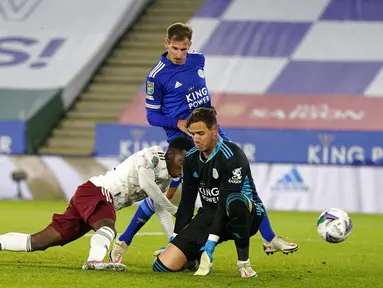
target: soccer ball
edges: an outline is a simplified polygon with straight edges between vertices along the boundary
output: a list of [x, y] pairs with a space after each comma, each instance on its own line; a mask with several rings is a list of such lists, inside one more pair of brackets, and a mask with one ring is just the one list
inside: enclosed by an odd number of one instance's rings
[[338, 243], [342, 242], [347, 239], [351, 232], [353, 227], [352, 222], [348, 214], [344, 211], [340, 209], [336, 208], [330, 208], [321, 213], [318, 219], [317, 224], [317, 230], [320, 236], [326, 241], [330, 243]]

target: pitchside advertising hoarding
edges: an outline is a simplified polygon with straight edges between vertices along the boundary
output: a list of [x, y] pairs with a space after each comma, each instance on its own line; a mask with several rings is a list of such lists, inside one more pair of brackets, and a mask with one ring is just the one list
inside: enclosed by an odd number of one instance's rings
[[25, 123], [22, 121], [0, 121], [0, 154], [23, 154], [25, 151]]
[[[224, 130], [233, 141], [242, 147], [250, 162], [279, 163], [298, 163], [344, 165], [383, 165], [383, 134], [371, 132], [347, 132], [286, 130], [256, 129], [241, 129], [229, 128]], [[167, 145], [165, 133], [160, 128], [154, 127], [113, 124], [99, 124], [96, 128], [96, 156], [117, 156], [127, 157], [144, 148], [157, 144], [166, 150]]]
[[[303, 96], [281, 95], [254, 95], [214, 93], [212, 101], [218, 113], [218, 119], [222, 128], [245, 152], [250, 162], [281, 163], [298, 163], [340, 165], [383, 165], [383, 99], [371, 98], [360, 96]], [[118, 155], [126, 157], [143, 148], [153, 145], [167, 146], [166, 137], [161, 128], [148, 126], [143, 109], [146, 96], [139, 94], [129, 106], [123, 115], [119, 124], [101, 124], [96, 127], [96, 155]]]

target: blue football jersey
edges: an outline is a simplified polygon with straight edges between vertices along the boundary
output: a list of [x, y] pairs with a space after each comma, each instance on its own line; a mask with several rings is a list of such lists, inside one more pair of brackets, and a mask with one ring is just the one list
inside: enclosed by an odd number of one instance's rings
[[[207, 86], [204, 72], [205, 58], [203, 54], [196, 52], [188, 52], [184, 66], [174, 64], [166, 58], [167, 52], [162, 55], [160, 60], [149, 73], [146, 79], [146, 109], [149, 111], [160, 111], [162, 115], [172, 118], [186, 120], [193, 110], [200, 107], [211, 108], [211, 98]], [[163, 127], [167, 135], [169, 141], [175, 137], [181, 135], [185, 134], [177, 128]]]

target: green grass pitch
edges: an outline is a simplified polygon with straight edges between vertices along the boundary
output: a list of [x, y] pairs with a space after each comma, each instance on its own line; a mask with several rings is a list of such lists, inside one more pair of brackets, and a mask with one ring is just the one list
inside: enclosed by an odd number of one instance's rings
[[[251, 259], [254, 270], [258, 272], [259, 278], [241, 279], [236, 269], [236, 253], [232, 243], [224, 243], [216, 249], [213, 273], [205, 277], [193, 276], [192, 272], [165, 274], [152, 272], [151, 268], [153, 251], [168, 241], [164, 235], [146, 235], [150, 232], [162, 232], [157, 219], [153, 217], [136, 237], [124, 259], [128, 269], [127, 273], [91, 271], [82, 271], [81, 266], [88, 256], [90, 237], [84, 237], [64, 247], [54, 247], [43, 252], [25, 253], [0, 252], [0, 287], [149, 287], [231, 287], [235, 288], [240, 287], [323, 287], [367, 287], [372, 288], [383, 287], [383, 257], [382, 228], [383, 216], [350, 214], [355, 228], [347, 241], [339, 244], [329, 244], [320, 239], [316, 231], [316, 221], [319, 213], [276, 212], [270, 211], [269, 215], [274, 229], [279, 235], [288, 236], [290, 240], [299, 243], [301, 249], [292, 255], [283, 255], [279, 253], [269, 256], [264, 255], [259, 234], [253, 237], [251, 243]], [[28, 233], [35, 232], [43, 228], [50, 222], [52, 213], [65, 211], [66, 203], [62, 202], [0, 202], [0, 234], [8, 232], [21, 232]], [[121, 233], [137, 207], [132, 207], [118, 212], [117, 229]]]

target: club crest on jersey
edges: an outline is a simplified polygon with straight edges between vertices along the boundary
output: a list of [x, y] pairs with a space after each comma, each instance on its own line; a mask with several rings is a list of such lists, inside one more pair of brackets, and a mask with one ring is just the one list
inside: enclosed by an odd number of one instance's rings
[[155, 156], [153, 156], [151, 160], [151, 162], [154, 168], [156, 168], [159, 162], [159, 157]]
[[201, 78], [205, 78], [205, 75], [203, 70], [201, 69], [199, 69], [198, 72], [199, 77]]
[[242, 167], [238, 168], [237, 168], [232, 171], [232, 177], [227, 181], [230, 183], [238, 184], [241, 183], [242, 179]]
[[146, 89], [147, 95], [153, 95], [154, 93], [154, 82], [148, 81], [147, 80]]
[[219, 177], [219, 176], [218, 172], [216, 168], [213, 168], [212, 173], [212, 175], [214, 179], [218, 179]]

